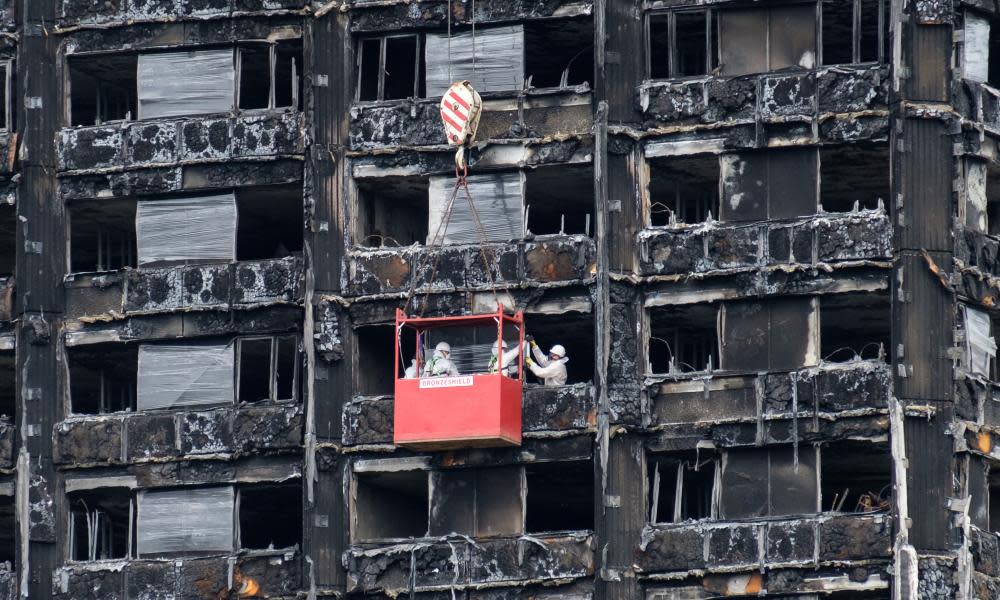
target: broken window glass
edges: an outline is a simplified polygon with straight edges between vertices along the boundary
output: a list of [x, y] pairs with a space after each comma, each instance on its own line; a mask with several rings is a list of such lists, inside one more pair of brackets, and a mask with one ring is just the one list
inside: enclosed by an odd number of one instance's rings
[[649, 368], [652, 373], [667, 373], [700, 372], [718, 368], [719, 362], [717, 325], [719, 308], [715, 305], [706, 304], [674, 307], [658, 307], [649, 310], [649, 337], [647, 349]]
[[357, 100], [362, 101], [393, 100], [419, 97], [423, 96], [424, 77], [422, 65], [421, 36], [415, 35], [396, 35], [383, 37], [363, 39], [359, 41], [358, 59], [358, 83]]
[[233, 517], [235, 502], [235, 492], [232, 486], [169, 490], [147, 490], [139, 492], [137, 500], [137, 553], [138, 557], [219, 552], [231, 552], [234, 547]]
[[692, 224], [704, 222], [711, 214], [714, 218], [719, 218], [719, 182], [720, 174], [719, 159], [717, 155], [696, 155], [690, 156], [649, 159], [649, 221], [651, 226], [670, 226], [678, 224]]
[[717, 457], [711, 452], [687, 451], [689, 452], [650, 455], [648, 461], [650, 489], [649, 508], [649, 522], [654, 524], [659, 523], [676, 523], [688, 520], [708, 519], [713, 517], [717, 462]]
[[426, 85], [429, 96], [440, 96], [456, 81], [468, 80], [479, 93], [499, 91], [520, 91], [524, 86], [525, 71], [524, 58], [524, 25], [516, 25], [476, 29], [474, 37], [471, 31], [451, 34], [427, 34], [426, 39], [425, 59], [426, 67]]
[[296, 481], [278, 485], [262, 485], [244, 486], [239, 489], [239, 545], [241, 549], [262, 550], [291, 548], [302, 544], [302, 482]]
[[420, 470], [372, 472], [356, 472], [353, 501], [352, 538], [354, 542], [420, 537], [427, 536], [429, 497], [428, 472]]
[[484, 240], [503, 242], [523, 238], [524, 228], [523, 215], [525, 191], [525, 175], [521, 171], [502, 173], [472, 175], [467, 178], [469, 193], [474, 203], [476, 214], [472, 212], [464, 191], [460, 191], [455, 198], [449, 218], [447, 209], [455, 184], [454, 177], [435, 176], [430, 178], [429, 193], [429, 207], [428, 244], [433, 242], [433, 237], [442, 221], [447, 218], [447, 229], [442, 228], [443, 244], [464, 244], [477, 243]]
[[291, 400], [297, 397], [298, 342], [295, 335], [273, 336], [250, 338], [239, 338], [238, 343], [239, 366], [237, 375], [238, 379], [238, 402], [255, 402], [265, 400]]
[[126, 488], [100, 488], [102, 489], [77, 492], [66, 494], [70, 509], [70, 519], [69, 554], [72, 561], [87, 561], [121, 559], [127, 557], [130, 532], [131, 492]]
[[200, 343], [191, 342], [182, 344], [175, 343], [143, 344], [139, 346], [138, 359], [138, 410], [214, 405], [232, 403], [234, 396], [233, 383], [234, 345], [230, 343]]
[[139, 118], [144, 119], [230, 112], [234, 109], [235, 77], [233, 50], [229, 48], [148, 54], [140, 55], [138, 61], [138, 96]]
[[964, 308], [965, 324], [966, 368], [971, 373], [988, 377], [992, 374], [991, 366], [996, 359], [997, 345], [992, 333], [992, 326], [989, 314], [965, 304]]
[[117, 343], [107, 343], [68, 349], [69, 378], [71, 409], [74, 414], [102, 414], [136, 410], [137, 368], [137, 346]]
[[224, 195], [138, 201], [136, 216], [136, 231], [139, 266], [145, 266], [233, 261], [236, 256], [236, 236], [237, 214], [235, 196], [230, 193]]
[[67, 60], [70, 90], [69, 96], [70, 112], [70, 124], [74, 126], [98, 125], [107, 122], [137, 118], [137, 81], [136, 77], [137, 63], [137, 56], [133, 54], [123, 55], [71, 56]]

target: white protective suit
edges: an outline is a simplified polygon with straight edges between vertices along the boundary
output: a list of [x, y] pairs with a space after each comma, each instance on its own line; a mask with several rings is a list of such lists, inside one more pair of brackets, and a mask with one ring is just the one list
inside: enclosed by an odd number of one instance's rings
[[450, 359], [450, 350], [444, 350], [436, 348], [431, 359], [424, 365], [423, 374], [424, 377], [439, 377], [450, 376], [454, 377], [460, 375], [455, 365]]
[[488, 367], [488, 373], [496, 373], [498, 369], [498, 361], [502, 375], [517, 379], [519, 347], [508, 350], [508, 344], [504, 341], [502, 345], [503, 351], [499, 362], [497, 356], [497, 345], [495, 342], [491, 349], [491, 356]]
[[405, 369], [404, 376], [405, 379], [413, 379], [417, 378], [418, 372], [418, 368], [416, 363], [416, 359], [411, 359], [411, 364]]
[[567, 381], [567, 371], [565, 365], [568, 361], [568, 357], [553, 360], [541, 350], [537, 344], [532, 343], [531, 346], [532, 353], [535, 359], [535, 363], [528, 363], [528, 367], [535, 376], [541, 378], [546, 386], [558, 386], [565, 385]]

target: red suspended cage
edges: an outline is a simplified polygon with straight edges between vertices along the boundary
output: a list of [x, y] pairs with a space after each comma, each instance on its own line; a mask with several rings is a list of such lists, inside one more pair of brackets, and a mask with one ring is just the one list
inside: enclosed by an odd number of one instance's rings
[[[511, 348], [516, 340], [518, 349], [523, 349], [523, 312], [507, 313], [500, 304], [496, 313], [449, 317], [409, 317], [401, 309], [396, 311], [395, 348], [394, 444], [420, 450], [440, 450], [475, 447], [517, 446], [521, 444], [522, 391], [523, 379], [523, 352], [517, 352], [517, 371], [506, 374], [502, 364], [492, 373], [488, 363], [470, 373], [461, 373], [457, 376], [423, 376], [425, 353], [434, 350], [433, 337], [443, 338], [461, 328], [496, 328], [495, 340], [499, 348], [506, 340]], [[408, 356], [415, 357], [417, 377], [405, 378], [400, 363]], [[408, 329], [415, 331], [416, 343], [411, 356], [400, 337]]]

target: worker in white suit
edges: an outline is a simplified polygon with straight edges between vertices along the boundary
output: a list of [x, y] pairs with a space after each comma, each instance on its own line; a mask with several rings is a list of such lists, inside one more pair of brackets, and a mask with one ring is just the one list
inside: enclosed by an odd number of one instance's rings
[[568, 361], [565, 348], [558, 344], [552, 346], [547, 356], [541, 349], [530, 334], [525, 338], [530, 345], [534, 361], [529, 357], [525, 360], [528, 367], [535, 376], [543, 380], [545, 386], [558, 386], [565, 385], [567, 381], [567, 371], [565, 366]]
[[520, 351], [520, 347], [509, 349], [506, 341], [494, 342], [491, 351], [491, 355], [488, 367], [488, 372], [491, 373], [501, 372], [504, 376], [517, 378], [518, 366], [517, 361]]
[[449, 343], [441, 341], [437, 344], [431, 359], [424, 365], [423, 374], [424, 377], [440, 377], [449, 376], [454, 377], [459, 375], [457, 368], [450, 358], [451, 349]]

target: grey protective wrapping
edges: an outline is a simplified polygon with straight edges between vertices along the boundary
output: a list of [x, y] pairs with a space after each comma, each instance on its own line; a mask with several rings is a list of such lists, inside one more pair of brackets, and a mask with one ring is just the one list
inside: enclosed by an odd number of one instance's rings
[[524, 82], [524, 32], [522, 24], [481, 29], [476, 29], [474, 42], [471, 31], [452, 35], [449, 48], [448, 34], [427, 35], [425, 44], [426, 86], [428, 96], [441, 96], [456, 81], [469, 80], [478, 92], [522, 90]]
[[139, 266], [177, 262], [227, 262], [235, 260], [236, 251], [237, 208], [234, 193], [221, 195], [160, 200], [138, 201], [136, 215], [136, 230], [138, 254]]
[[991, 321], [989, 316], [986, 312], [965, 306], [966, 348], [968, 359], [968, 368], [970, 372], [986, 376], [990, 376], [990, 361], [997, 355], [997, 345], [991, 333]]
[[[468, 176], [469, 190], [488, 241], [506, 241], [523, 237], [524, 220], [524, 175], [520, 171], [492, 174]], [[467, 199], [461, 190], [455, 201], [445, 235], [444, 243], [449, 244], [477, 243], [481, 240]], [[431, 177], [429, 188], [429, 217], [428, 244], [432, 241], [453, 192], [455, 179], [450, 177]]]
[[232, 47], [220, 49], [150, 54], [141, 54], [138, 58], [138, 110], [140, 120], [188, 115], [228, 112], [234, 108], [235, 82], [235, 71]]
[[234, 399], [234, 344], [187, 344], [140, 344], [138, 355], [137, 408], [141, 410], [232, 403]]
[[137, 539], [139, 556], [167, 553], [188, 552], [231, 552], [234, 545], [233, 520], [235, 492], [232, 486], [205, 488], [139, 492], [138, 499]]
[[989, 73], [990, 47], [990, 21], [966, 11], [965, 17], [964, 44], [964, 75], [966, 79], [982, 82], [987, 81]]

